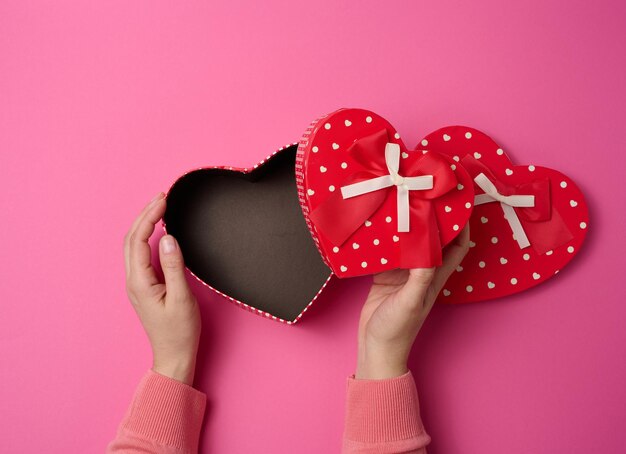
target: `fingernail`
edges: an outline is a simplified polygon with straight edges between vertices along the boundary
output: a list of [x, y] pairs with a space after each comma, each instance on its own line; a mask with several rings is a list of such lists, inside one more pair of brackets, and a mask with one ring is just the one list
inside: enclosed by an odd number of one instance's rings
[[152, 203], [156, 201], [164, 196], [164, 194], [163, 192], [159, 192], [156, 196], [154, 196], [150, 203]]
[[176, 244], [175, 239], [171, 236], [169, 235], [165, 235], [161, 241], [162, 252], [165, 254], [170, 254], [174, 252], [176, 248]]

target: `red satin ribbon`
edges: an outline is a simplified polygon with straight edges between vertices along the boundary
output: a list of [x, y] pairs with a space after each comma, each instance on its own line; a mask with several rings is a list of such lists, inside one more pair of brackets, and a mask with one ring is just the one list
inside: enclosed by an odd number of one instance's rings
[[[457, 186], [457, 179], [448, 162], [437, 153], [429, 152], [409, 164], [401, 159], [399, 175], [409, 177], [424, 175], [433, 175], [433, 189], [409, 191], [410, 209], [410, 232], [391, 232], [401, 238], [403, 246], [400, 250], [399, 268], [411, 268], [439, 266], [442, 261], [439, 231], [432, 200], [442, 196]], [[310, 213], [310, 218], [322, 234], [336, 246], [340, 246], [376, 212], [388, 197], [396, 198], [396, 185], [347, 199], [345, 200], [338, 190]], [[338, 185], [339, 187], [390, 174], [385, 161], [385, 147], [389, 140], [388, 130], [384, 129], [374, 134], [356, 140], [348, 151], [353, 160], [350, 168], [355, 170]]]
[[513, 186], [507, 184], [496, 178], [488, 167], [470, 155], [466, 155], [461, 162], [472, 178], [483, 172], [496, 187], [499, 193], [506, 196], [511, 195], [533, 195], [535, 199], [535, 207], [513, 207], [534, 250], [539, 254], [552, 250], [572, 240], [573, 236], [558, 212], [551, 204], [550, 182], [548, 178], [539, 179]]

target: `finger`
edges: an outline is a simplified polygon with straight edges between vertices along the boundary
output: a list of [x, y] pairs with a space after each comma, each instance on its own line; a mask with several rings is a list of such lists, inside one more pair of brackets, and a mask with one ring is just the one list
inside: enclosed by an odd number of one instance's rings
[[177, 242], [173, 236], [166, 235], [161, 238], [159, 248], [161, 264], [165, 281], [167, 299], [176, 302], [185, 301], [189, 299], [190, 291], [185, 276], [185, 269], [183, 256]]
[[164, 192], [159, 192], [142, 210], [140, 214], [135, 218], [131, 227], [125, 236], [124, 241], [124, 250], [125, 266], [127, 277], [130, 270], [130, 238], [135, 231], [138, 225], [145, 216], [150, 209], [158, 200], [164, 198]]
[[426, 305], [425, 310], [428, 315], [433, 306], [439, 293], [451, 275], [462, 261], [466, 254], [469, 247], [469, 224], [466, 225], [459, 235], [448, 245], [444, 248], [442, 265], [436, 269], [429, 292], [431, 292], [426, 300]]
[[442, 285], [455, 270], [462, 261], [466, 254], [469, 248], [469, 226], [467, 225], [455, 240], [444, 249], [443, 262], [434, 279], [434, 286]]
[[459, 257], [460, 255], [461, 261], [464, 256], [469, 246], [470, 234], [470, 228], [468, 223], [460, 233], [444, 250], [444, 255], [443, 260], [446, 265], [452, 263], [456, 266], [458, 263], [454, 264], [454, 261], [457, 260], [460, 262]]
[[467, 224], [458, 236], [449, 245], [444, 248], [443, 261], [442, 265], [437, 270], [433, 279], [432, 285], [437, 295], [441, 289], [459, 264], [461, 263], [469, 248], [469, 239], [470, 235], [469, 228], [469, 224]]
[[159, 283], [151, 263], [151, 250], [148, 241], [154, 230], [155, 225], [164, 213], [166, 204], [164, 199], [159, 199], [150, 207], [138, 224], [135, 230], [131, 235], [129, 242], [129, 278], [138, 290], [145, 290], [154, 285]]

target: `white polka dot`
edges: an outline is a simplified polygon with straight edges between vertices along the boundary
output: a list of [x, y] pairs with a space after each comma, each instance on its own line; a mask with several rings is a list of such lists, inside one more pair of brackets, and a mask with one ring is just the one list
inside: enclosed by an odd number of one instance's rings
[[335, 150], [339, 149], [339, 145], [337, 143], [333, 143], [332, 146], [333, 150]]
[[511, 280], [510, 281], [512, 285], [516, 285], [518, 281], [517, 280], [516, 278], [511, 278]]
[[447, 134], [443, 134], [443, 140], [447, 142], [448, 141], [452, 138]]
[[408, 158], [409, 154], [405, 152], [402, 152], [401, 156], [405, 159]]
[[463, 267], [460, 265], [459, 264], [456, 268], [457, 273], [458, 272], [462, 272], [463, 271]]
[[325, 173], [327, 170], [328, 169], [324, 166], [320, 166], [320, 171], [321, 173]]
[[351, 121], [347, 119], [344, 122], [345, 126], [348, 127], [352, 125]]
[[453, 160], [457, 162], [461, 161], [460, 160], [459, 156], [455, 156], [457, 155], [453, 156]]
[[571, 207], [575, 207], [579, 204], [574, 200], [570, 200], [570, 205]]
[[334, 192], [336, 188], [335, 187], [334, 185], [330, 185], [329, 188], [329, 190], [330, 192]]
[[503, 155], [504, 152], [503, 149], [499, 148], [496, 151], [496, 153], [499, 155]]
[[386, 258], [381, 258], [380, 260], [381, 264], [385, 265], [388, 262]]
[[333, 246], [333, 251], [334, 253], [338, 253], [339, 252], [339, 248], [335, 246], [334, 248]]
[[468, 131], [468, 132], [465, 133], [465, 137], [466, 139], [470, 139], [472, 137], [472, 133]]
[[452, 293], [447, 289], [443, 289], [443, 295], [447, 297], [448, 296]]
[[459, 226], [460, 225], [457, 224], [453, 225], [453, 229], [454, 231], [458, 231], [459, 230]]
[[487, 284], [487, 285], [489, 289], [493, 289], [495, 287], [495, 283], [494, 283], [490, 281]]
[[506, 258], [502, 257], [499, 260], [502, 265], [504, 265], [508, 263], [508, 260]]
[[533, 272], [532, 276], [534, 280], [538, 280], [541, 277], [539, 273]]
[[470, 240], [469, 243], [469, 247], [472, 248], [476, 246], [476, 243]]
[[509, 176], [513, 174], [513, 171], [511, 169], [507, 168], [506, 170], [505, 168], [505, 172], [507, 176]]
[[582, 223], [581, 221], [579, 225], [581, 229], [586, 229], [587, 225], [586, 222], [583, 221]]
[[469, 286], [466, 286], [466, 291], [469, 293], [473, 291], [473, 287], [471, 285], [467, 285]]
[[346, 169], [348, 165], [347, 164], [346, 162], [342, 162], [341, 165], [341, 167], [342, 169]]
[[380, 243], [379, 239], [374, 239], [373, 242], [374, 245], [379, 245]]
[[480, 261], [478, 265], [479, 265], [480, 268], [485, 268], [486, 264], [484, 261]]
[[450, 167], [454, 172], [456, 170], [456, 166], [455, 164], [451, 164]]
[[399, 237], [395, 235], [392, 237], [393, 241], [393, 242], [397, 242], [399, 241]]
[[399, 133], [396, 132], [394, 135], [395, 140], [396, 139], [400, 139], [400, 137]]
[[549, 256], [553, 254], [553, 250], [550, 250], [545, 253], [548, 257]]
[[487, 218], [483, 216], [479, 219], [482, 221], [480, 222], [484, 224], [488, 222], [488, 218]]
[[392, 222], [392, 218], [389, 216], [388, 215], [385, 219], [385, 220], [387, 223], [391, 223]]
[[368, 220], [366, 220], [364, 224], [366, 227], [370, 227], [372, 224], [372, 222]]
[[369, 123], [373, 122], [372, 121], [372, 117], [371, 116], [367, 116], [366, 118], [366, 122]]
[[535, 166], [533, 165], [529, 165], [528, 168], [529, 171], [531, 172], [535, 171]]
[[574, 248], [573, 246], [569, 246], [567, 249], [568, 254], [569, 253], [573, 253], [574, 252]]
[[427, 139], [423, 139], [421, 142], [422, 147], [423, 146], [427, 146], [428, 145], [428, 141]]
[[475, 153], [473, 154], [475, 159], [479, 159], [483, 156], [479, 153], [477, 152], [473, 152]]
[[357, 250], [358, 248], [359, 250], [360, 245], [358, 243], [354, 242], [352, 245], [353, 249]]
[[311, 189], [308, 189], [307, 192], [308, 195], [311, 196], [315, 194], [315, 191]]
[[496, 244], [498, 242], [498, 238], [494, 236], [494, 237], [491, 238], [491, 242], [494, 244]]
[[469, 202], [468, 201], [465, 205], [465, 208], [469, 209], [470, 207], [471, 209], [472, 204]]
[[362, 268], [366, 268], [367, 266], [367, 262], [363, 261], [361, 264]]
[[448, 213], [452, 211], [452, 208], [451, 207], [446, 205], [444, 208], [444, 211]]
[[330, 123], [326, 123], [324, 126], [326, 130], [329, 130], [331, 128], [331, 124]]
[[312, 148], [312, 152], [315, 153], [316, 153], [320, 150], [319, 149], [317, 146], [313, 146]]
[[562, 188], [566, 188], [567, 186], [567, 182], [565, 181], [561, 181], [560, 183], [560, 187]]
[[346, 267], [342, 265], [341, 267], [340, 265], [340, 269], [342, 272], [346, 272], [347, 271], [347, 267]]
[[458, 191], [459, 190], [463, 190], [464, 188], [464, 187], [460, 182], [457, 186]]
[[527, 261], [530, 259], [530, 255], [526, 253], [524, 254], [523, 255], [523, 259]]

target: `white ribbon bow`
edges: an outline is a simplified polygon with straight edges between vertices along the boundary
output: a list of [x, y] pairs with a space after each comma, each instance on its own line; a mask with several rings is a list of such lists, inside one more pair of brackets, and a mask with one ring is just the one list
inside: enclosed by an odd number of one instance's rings
[[390, 187], [394, 185], [397, 187], [397, 196], [398, 232], [409, 232], [409, 190], [427, 190], [433, 188], [433, 175], [427, 175], [412, 177], [403, 177], [398, 174], [400, 159], [400, 145], [392, 143], [387, 143], [385, 149], [385, 159], [389, 174], [341, 187], [341, 192], [344, 199], [353, 197]]
[[513, 207], [535, 207], [534, 195], [515, 195], [505, 196], [499, 193], [493, 183], [482, 172], [474, 178], [475, 183], [486, 193], [477, 195], [475, 197], [474, 205], [479, 205], [492, 202], [499, 202], [504, 213], [504, 217], [508, 221], [509, 225], [520, 248], [523, 249], [531, 245], [529, 240]]

